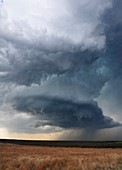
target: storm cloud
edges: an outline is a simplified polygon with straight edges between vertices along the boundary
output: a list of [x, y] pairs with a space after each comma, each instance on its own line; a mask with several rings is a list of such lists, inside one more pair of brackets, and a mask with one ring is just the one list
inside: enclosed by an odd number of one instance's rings
[[[98, 129], [121, 127], [122, 120], [121, 109], [122, 90], [121, 86], [122, 80], [122, 60], [121, 58], [122, 50], [121, 46], [122, 42], [122, 27], [121, 10], [122, 4], [121, 0], [92, 0], [78, 0], [75, 2], [72, 0], [65, 0], [59, 1], [53, 0], [34, 0], [19, 1], [11, 0], [0, 3], [0, 112], [1, 118], [0, 122], [2, 127], [6, 127], [10, 132], [27, 133], [48, 133], [52, 131], [56, 132], [67, 129], [89, 129], [100, 130]], [[20, 123], [17, 116], [21, 119]]]
[[41, 122], [39, 125], [39, 120], [35, 126], [36, 127], [43, 125], [51, 125], [64, 128], [93, 128], [94, 129], [109, 128], [121, 125], [119, 123], [115, 122], [110, 118], [106, 116], [103, 115], [102, 110], [98, 107], [97, 103], [92, 101], [82, 102], [75, 102], [68, 100], [60, 99], [56, 98], [52, 98], [44, 96], [30, 96], [28, 97], [23, 97], [25, 98], [20, 97], [16, 98], [14, 107], [19, 111], [23, 112], [27, 112], [40, 116], [40, 120], [45, 120], [43, 124]]
[[[96, 0], [92, 3], [88, 0], [83, 2], [79, 1], [76, 3], [67, 1], [63, 1], [57, 4], [57, 1], [52, 2], [47, 0], [46, 2], [40, 1], [40, 14], [37, 8], [37, 16], [32, 16], [35, 14], [31, 14], [29, 10], [26, 11], [24, 16], [21, 14], [15, 15], [10, 13], [11, 18], [4, 18], [4, 10], [1, 6], [1, 16], [3, 10], [3, 17], [1, 17], [0, 36], [1, 54], [1, 58], [5, 62], [0, 64], [5, 66], [1, 71], [5, 73], [1, 75], [1, 80], [6, 82], [12, 81], [18, 84], [30, 85], [33, 83], [39, 84], [42, 77], [47, 77], [47, 75], [58, 74], [62, 74], [66, 72], [72, 72], [80, 70], [81, 66], [87, 65], [91, 65], [95, 60], [101, 56], [99, 50], [104, 48], [106, 38], [104, 34], [104, 28], [102, 22], [100, 22], [100, 18], [102, 14], [107, 8], [111, 7], [110, 1], [106, 2], [103, 6], [99, 0], [99, 4]], [[31, 5], [32, 13], [35, 12], [35, 6], [37, 2], [30, 1], [27, 5]], [[55, 13], [54, 8], [59, 11], [63, 9], [61, 13]], [[5, 2], [11, 6], [13, 1], [9, 2]], [[97, 10], [95, 13], [94, 11], [97, 5]], [[49, 9], [44, 7], [49, 5]], [[89, 4], [89, 8], [87, 8], [88, 2]], [[43, 6], [43, 10], [41, 10], [41, 6]], [[23, 16], [25, 19], [23, 21]]]

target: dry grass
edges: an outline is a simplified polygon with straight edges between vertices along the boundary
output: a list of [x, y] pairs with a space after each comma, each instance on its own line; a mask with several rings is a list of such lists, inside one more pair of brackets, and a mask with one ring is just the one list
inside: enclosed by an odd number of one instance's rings
[[96, 149], [76, 148], [70, 148], [50, 147], [30, 146], [24, 146], [8, 144], [0, 144], [0, 170], [122, 170], [122, 149], [109, 149], [111, 148], [105, 149]]

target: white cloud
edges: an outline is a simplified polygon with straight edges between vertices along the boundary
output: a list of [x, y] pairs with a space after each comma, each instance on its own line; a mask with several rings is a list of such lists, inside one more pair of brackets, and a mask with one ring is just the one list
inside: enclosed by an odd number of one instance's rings
[[[105, 39], [104, 32], [102, 24], [100, 20], [101, 16], [106, 9], [111, 7], [111, 1], [106, 1], [96, 0], [92, 1], [88, 0], [82, 0], [84, 1], [78, 0], [77, 2], [66, 0], [59, 1], [55, 0], [44, 0], [46, 1], [40, 0], [25, 0], [27, 1], [22, 0], [20, 1], [10, 0], [5, 2], [5, 6], [8, 13], [8, 18], [14, 21], [14, 27], [11, 23], [9, 26], [9, 35], [8, 39], [12, 39], [14, 42], [13, 38], [20, 41], [20, 36], [23, 41], [23, 45], [28, 40], [33, 41], [33, 45], [36, 44], [34, 40], [39, 41], [41, 46], [48, 49], [57, 48], [57, 40], [61, 49], [62, 44], [64, 49], [69, 43], [68, 48], [72, 49], [71, 46], [78, 46], [82, 49], [92, 48], [99, 49], [103, 48], [105, 44]], [[62, 42], [60, 45], [60, 41]]]

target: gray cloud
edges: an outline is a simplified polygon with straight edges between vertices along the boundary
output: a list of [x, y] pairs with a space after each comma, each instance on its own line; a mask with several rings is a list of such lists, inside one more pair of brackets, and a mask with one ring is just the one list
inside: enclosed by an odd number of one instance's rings
[[[99, 52], [93, 52], [85, 51], [87, 52], [65, 53], [55, 53], [57, 54], [51, 53], [45, 53], [37, 51], [26, 50], [26, 55], [25, 53], [24, 55], [22, 51], [20, 51], [19, 55], [23, 57], [20, 58], [16, 57], [16, 50], [14, 53], [14, 57], [13, 55], [12, 57], [13, 53], [6, 60], [6, 62], [10, 62], [9, 63], [5, 71], [5, 65], [3, 70], [0, 71], [8, 73], [1, 76], [1, 81], [6, 82], [14, 82], [18, 84], [25, 85], [31, 85], [32, 83], [39, 84], [40, 84], [42, 78], [54, 74], [60, 75], [61, 74], [68, 73], [71, 75], [72, 73], [80, 71], [80, 69], [84, 71], [85, 71], [86, 66], [90, 71], [90, 66], [96, 61], [99, 56]], [[83, 68], [80, 67], [84, 66], [83, 67]]]
[[[10, 21], [6, 18], [4, 18], [4, 9], [2, 6], [1, 10], [3, 14], [1, 18], [0, 35], [0, 42], [1, 49], [4, 53], [4, 56], [2, 55], [6, 60], [3, 64], [7, 66], [0, 72], [6, 72], [1, 77], [1, 81], [8, 82], [12, 82], [23, 85], [30, 85], [33, 83], [39, 84], [42, 77], [49, 75], [56, 74], [62, 74], [66, 72], [75, 72], [85, 65], [91, 65], [95, 60], [101, 56], [99, 50], [103, 49], [105, 42], [105, 38], [103, 26], [100, 18], [103, 13], [106, 9], [111, 7], [110, 1], [103, 4], [99, 3], [95, 0], [92, 4], [89, 0], [82, 2], [78, 1], [75, 5], [73, 1], [69, 2], [68, 0], [61, 2], [60, 6], [56, 1], [51, 3], [50, 10], [46, 11], [44, 10], [44, 14], [51, 14], [50, 18], [45, 18], [45, 22], [37, 20], [39, 25], [37, 30], [36, 27], [37, 23], [34, 23], [32, 27], [33, 20], [28, 10], [27, 11], [25, 16], [28, 16], [28, 22], [21, 20], [22, 14], [18, 17], [20, 17], [17, 22], [16, 16], [12, 16], [12, 20]], [[60, 8], [64, 8], [61, 14], [55, 14], [53, 8], [57, 9]], [[43, 12], [41, 13], [36, 13], [39, 15], [35, 19], [42, 16]], [[28, 2], [30, 6], [31, 4], [36, 5], [32, 2]], [[48, 0], [44, 4], [49, 5]], [[39, 4], [44, 5], [42, 1]], [[96, 13], [93, 9], [97, 9]], [[86, 7], [89, 3], [89, 8]], [[32, 5], [32, 11], [34, 8]], [[22, 5], [20, 2], [20, 6]], [[99, 24], [101, 25], [99, 28]]]
[[[122, 69], [121, 67], [122, 63], [121, 57], [122, 51], [121, 45], [122, 37], [121, 0], [114, 1], [98, 0], [86, 0], [74, 2], [73, 0], [52, 1], [46, 0], [45, 1], [41, 0], [38, 2], [30, 0], [13, 2], [14, 0], [5, 1], [5, 5], [0, 5], [0, 102], [1, 117], [5, 111], [8, 117], [8, 121], [11, 116], [11, 114], [7, 108], [11, 107], [14, 116], [23, 112], [32, 116], [33, 118], [26, 120], [22, 118], [20, 123], [17, 128], [18, 119], [11, 121], [11, 125], [4, 121], [2, 125], [7, 127], [13, 131], [24, 132], [36, 132], [36, 130], [44, 133], [43, 129], [37, 129], [48, 125], [51, 130], [58, 131], [57, 126], [65, 129], [72, 128], [85, 128], [83, 129], [92, 128], [97, 129], [110, 128], [120, 125], [109, 117], [121, 122], [121, 99], [122, 87], [121, 89]], [[18, 10], [18, 6], [23, 9], [23, 14]], [[85, 129], [83, 133], [87, 133]], [[98, 105], [94, 102], [97, 101]]]
[[121, 48], [122, 40], [122, 20], [121, 18], [122, 14], [121, 7], [122, 9], [122, 4], [121, 0], [116, 0], [118, 1], [113, 0], [113, 8], [108, 11], [107, 12], [104, 16], [103, 19], [106, 26], [105, 28], [106, 40], [107, 46], [105, 55], [104, 55], [102, 60], [100, 61], [102, 66], [104, 66], [105, 69], [106, 67], [106, 73], [104, 70], [103, 72], [108, 75], [109, 78], [105, 85], [101, 90], [101, 94], [98, 98], [99, 103], [104, 110], [104, 112], [105, 112], [113, 116], [116, 120], [120, 120], [121, 121], [122, 116], [121, 112], [122, 108], [121, 102], [122, 98], [121, 99], [122, 93], [122, 85], [121, 87], [122, 81], [122, 66], [121, 68], [122, 62], [122, 46]]
[[[66, 100], [57, 98], [53, 98], [44, 96], [30, 96], [28, 97], [21, 97], [15, 98], [15, 104], [14, 106], [16, 110], [23, 112], [28, 112], [34, 115], [40, 115], [40, 120], [45, 120], [43, 124], [65, 128], [87, 128], [89, 127], [94, 129], [109, 128], [121, 125], [119, 123], [115, 122], [110, 118], [106, 116], [103, 115], [102, 111], [98, 106], [96, 102], [74, 102], [70, 100]], [[41, 126], [42, 124], [36, 123], [35, 127]]]

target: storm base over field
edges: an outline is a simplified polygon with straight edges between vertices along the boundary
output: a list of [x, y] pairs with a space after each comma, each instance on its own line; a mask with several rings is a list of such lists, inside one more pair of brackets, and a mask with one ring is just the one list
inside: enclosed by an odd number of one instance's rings
[[121, 129], [122, 131], [122, 53], [122, 0], [78, 0], [75, 2], [72, 0], [20, 0], [7, 0], [5, 1], [0, 1], [0, 138], [40, 139], [78, 140], [122, 140]]

